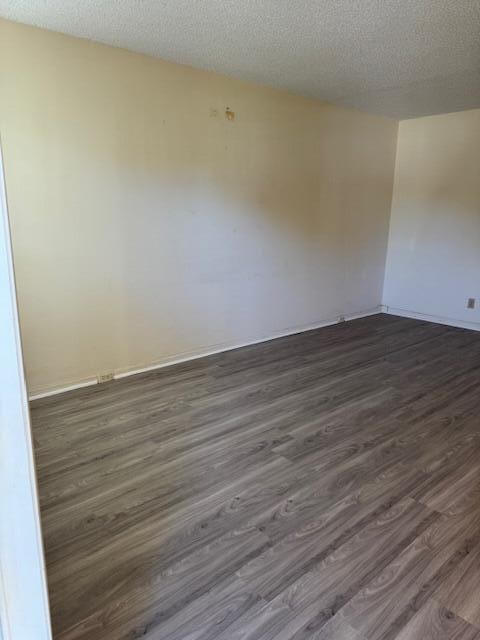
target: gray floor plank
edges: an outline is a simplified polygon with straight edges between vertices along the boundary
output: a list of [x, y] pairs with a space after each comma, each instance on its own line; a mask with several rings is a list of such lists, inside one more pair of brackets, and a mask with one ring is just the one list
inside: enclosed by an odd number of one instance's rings
[[403, 640], [421, 638], [478, 640], [480, 609], [476, 586], [480, 581], [480, 503], [478, 499], [480, 446], [480, 334], [393, 316], [377, 315], [232, 351], [33, 402], [31, 408], [55, 640], [274, 640]]

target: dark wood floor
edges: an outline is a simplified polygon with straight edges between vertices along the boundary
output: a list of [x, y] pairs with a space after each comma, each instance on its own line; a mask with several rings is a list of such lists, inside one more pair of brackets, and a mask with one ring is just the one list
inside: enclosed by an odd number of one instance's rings
[[480, 334], [411, 320], [379, 315], [227, 353], [34, 402], [32, 411], [55, 640], [110, 640], [240, 640], [386, 640], [480, 640]]

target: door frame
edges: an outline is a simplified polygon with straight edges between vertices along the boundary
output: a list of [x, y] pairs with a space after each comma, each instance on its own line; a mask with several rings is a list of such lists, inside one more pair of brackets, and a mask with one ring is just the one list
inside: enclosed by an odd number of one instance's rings
[[2, 148], [0, 138], [0, 626], [3, 640], [52, 640], [49, 606], [33, 449], [29, 409], [23, 363], [8, 214]]

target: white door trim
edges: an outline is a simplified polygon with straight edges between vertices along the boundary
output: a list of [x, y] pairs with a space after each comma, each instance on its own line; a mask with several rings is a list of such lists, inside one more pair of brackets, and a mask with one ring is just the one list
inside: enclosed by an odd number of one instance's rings
[[51, 640], [50, 618], [34, 461], [29, 411], [23, 365], [14, 276], [1, 145], [0, 140], [0, 618], [3, 640]]

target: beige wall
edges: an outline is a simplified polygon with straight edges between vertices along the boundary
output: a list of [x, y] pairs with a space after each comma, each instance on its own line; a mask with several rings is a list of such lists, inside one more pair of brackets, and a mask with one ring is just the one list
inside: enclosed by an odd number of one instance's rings
[[[106, 371], [124, 371], [215, 348], [256, 340], [374, 308], [381, 303], [398, 123], [97, 44], [6, 22], [0, 22], [0, 125], [3, 138], [28, 381], [32, 393], [86, 380]], [[236, 113], [233, 122], [225, 119], [226, 106]]]
[[[389, 306], [391, 311], [410, 312], [473, 328], [480, 328], [480, 110], [469, 111], [402, 121], [399, 127], [395, 182], [384, 296], [384, 303]], [[466, 307], [468, 297], [476, 298], [476, 309], [469, 311]]]

